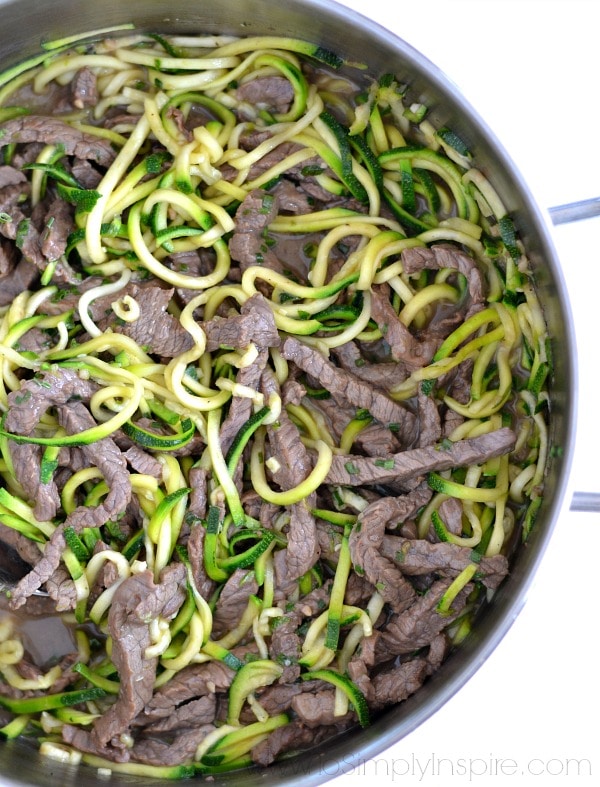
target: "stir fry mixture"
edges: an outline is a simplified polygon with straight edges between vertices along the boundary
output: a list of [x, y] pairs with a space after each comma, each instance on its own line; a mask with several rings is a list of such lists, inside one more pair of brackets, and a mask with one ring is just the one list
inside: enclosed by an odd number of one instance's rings
[[[39, 57], [0, 76], [0, 535], [3, 553], [23, 565], [23, 577], [4, 599], [0, 613], [0, 723], [3, 736], [34, 738], [45, 755], [101, 768], [173, 778], [270, 763], [361, 724], [414, 693], [469, 634], [479, 611], [509, 571], [511, 554], [529, 534], [541, 499], [548, 448], [548, 337], [525, 251], [505, 207], [453, 129], [435, 127], [400, 73], [368, 81], [364, 71], [306, 42], [284, 38], [144, 35], [130, 29], [50, 44]], [[59, 644], [40, 653], [40, 641]]]

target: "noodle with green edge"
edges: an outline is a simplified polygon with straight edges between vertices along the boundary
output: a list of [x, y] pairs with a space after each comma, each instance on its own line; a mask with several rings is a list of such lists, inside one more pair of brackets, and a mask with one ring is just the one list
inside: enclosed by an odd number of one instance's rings
[[[178, 779], [269, 763], [355, 725], [367, 726], [373, 714], [407, 694], [401, 671], [414, 668], [414, 692], [447, 651], [459, 646], [510, 569], [511, 556], [535, 525], [551, 448], [548, 426], [552, 352], [526, 251], [496, 189], [452, 129], [434, 127], [420, 98], [411, 95], [409, 75], [384, 74], [377, 80], [311, 43], [282, 37], [162, 36], [123, 28], [121, 38], [103, 40], [102, 33], [46, 45], [46, 53], [0, 75], [0, 150], [3, 178], [0, 238], [4, 255], [0, 293], [0, 538], [29, 568], [0, 607], [0, 704], [8, 716], [4, 736], [36, 739], [44, 756], [150, 778]], [[33, 616], [36, 603], [71, 632], [67, 653], [54, 653], [51, 664], [33, 664], [20, 616]]]

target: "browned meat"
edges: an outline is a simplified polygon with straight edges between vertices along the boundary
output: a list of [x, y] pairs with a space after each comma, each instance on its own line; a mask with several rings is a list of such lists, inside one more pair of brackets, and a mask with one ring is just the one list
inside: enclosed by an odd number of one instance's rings
[[[149, 352], [167, 358], [172, 358], [192, 348], [194, 344], [194, 340], [177, 318], [167, 312], [174, 290], [155, 285], [149, 285], [130, 283], [120, 293], [92, 301], [89, 312], [101, 330], [109, 329], [128, 336], [141, 346], [147, 347]], [[139, 308], [139, 317], [129, 322], [119, 319], [111, 307], [111, 303], [127, 296], [134, 298]]]
[[213, 622], [213, 636], [217, 639], [237, 626], [246, 608], [250, 596], [257, 593], [258, 587], [253, 571], [245, 569], [236, 569], [226, 582], [220, 594], [214, 611]]
[[150, 571], [132, 575], [119, 586], [110, 609], [108, 624], [113, 643], [112, 659], [119, 672], [120, 680], [120, 689], [117, 702], [95, 722], [92, 734], [94, 740], [101, 746], [105, 746], [127, 730], [133, 721], [144, 708], [152, 696], [156, 670], [156, 658], [147, 658], [145, 652], [151, 643], [149, 624], [160, 615], [168, 620], [174, 616], [185, 599], [185, 567], [181, 564], [174, 564], [164, 570], [159, 584], [155, 584]]
[[392, 456], [385, 463], [379, 459], [355, 455], [349, 456], [333, 455], [331, 468], [326, 479], [326, 483], [356, 486], [393, 483], [404, 485], [428, 472], [437, 471], [480, 463], [510, 451], [515, 444], [516, 436], [510, 428], [504, 427], [490, 433], [452, 443], [408, 450]]
[[110, 142], [102, 137], [79, 130], [56, 117], [31, 114], [17, 117], [2, 124], [2, 134], [0, 138], [0, 148], [13, 143], [25, 143], [40, 142], [46, 144], [55, 144], [60, 143], [64, 148], [66, 155], [73, 156], [79, 159], [90, 159], [103, 166], [109, 167], [117, 154]]
[[[439, 576], [453, 577], [457, 575], [472, 562], [473, 556], [472, 549], [447, 542], [439, 543], [432, 543], [424, 539], [407, 539], [397, 536], [386, 535], [382, 540], [380, 553], [396, 564], [405, 576], [415, 576], [433, 573]], [[497, 588], [508, 572], [508, 559], [501, 554], [490, 557], [484, 557], [479, 560], [476, 578], [490, 588]]]
[[449, 612], [442, 614], [436, 608], [450, 584], [451, 579], [442, 579], [435, 582], [424, 595], [418, 596], [412, 605], [404, 612], [394, 615], [381, 630], [377, 643], [378, 661], [386, 661], [398, 655], [410, 654], [431, 644], [436, 638], [463, 610], [472, 587], [469, 583], [456, 597]]
[[136, 720], [136, 725], [144, 726], [159, 719], [170, 717], [179, 706], [183, 706], [190, 701], [210, 694], [219, 693], [227, 690], [234, 676], [234, 671], [218, 660], [203, 663], [190, 665], [178, 672], [170, 681], [156, 690], [142, 712]]
[[244, 349], [252, 342], [260, 349], [266, 349], [270, 347], [279, 347], [281, 342], [272, 311], [267, 299], [257, 292], [245, 302], [239, 315], [230, 315], [226, 317], [217, 316], [201, 325], [206, 334], [207, 340], [206, 351], [212, 352], [222, 347]]
[[281, 350], [283, 357], [292, 362], [319, 381], [320, 385], [332, 394], [335, 400], [342, 405], [350, 404], [368, 410], [372, 416], [385, 425], [394, 424], [398, 426], [398, 432], [403, 435], [405, 444], [412, 445], [417, 436], [418, 425], [415, 415], [381, 392], [330, 362], [318, 351], [294, 338], [286, 338]]
[[277, 198], [265, 190], [257, 189], [250, 192], [245, 198], [236, 211], [235, 222], [236, 227], [229, 244], [230, 256], [239, 263], [242, 271], [253, 265], [262, 265], [282, 273], [282, 266], [277, 258], [265, 241], [264, 232], [276, 216], [278, 211]]
[[77, 72], [71, 84], [72, 103], [75, 108], [80, 109], [90, 107], [94, 107], [98, 101], [97, 76], [91, 69], [84, 67]]
[[425, 269], [431, 269], [436, 270], [444, 268], [451, 268], [464, 275], [467, 281], [470, 300], [470, 305], [466, 315], [460, 315], [460, 320], [479, 309], [485, 300], [484, 292], [485, 286], [483, 275], [479, 269], [475, 260], [459, 248], [450, 244], [441, 243], [428, 247], [416, 246], [403, 250], [401, 256], [404, 272], [410, 274]]
[[258, 109], [265, 109], [275, 114], [287, 112], [294, 98], [294, 90], [289, 80], [279, 76], [269, 76], [256, 78], [242, 83], [236, 90], [237, 98], [254, 106]]

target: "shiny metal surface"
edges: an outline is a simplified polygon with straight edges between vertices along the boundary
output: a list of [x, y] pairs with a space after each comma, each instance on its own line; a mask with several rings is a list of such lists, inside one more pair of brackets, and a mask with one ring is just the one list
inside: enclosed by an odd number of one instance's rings
[[[347, 58], [367, 62], [372, 76], [391, 71], [406, 77], [414, 97], [430, 106], [433, 123], [450, 125], [467, 142], [479, 166], [488, 174], [516, 221], [535, 270], [540, 295], [555, 344], [555, 380], [552, 391], [551, 440], [556, 449], [549, 468], [546, 497], [528, 547], [518, 553], [510, 576], [496, 595], [471, 638], [416, 695], [375, 721], [369, 728], [344, 735], [311, 752], [311, 757], [292, 758], [261, 771], [244, 773], [243, 785], [316, 785], [328, 780], [328, 763], [339, 763], [359, 752], [364, 760], [375, 756], [419, 726], [459, 690], [497, 646], [521, 610], [531, 582], [544, 553], [567, 491], [569, 470], [573, 452], [576, 411], [576, 351], [566, 290], [550, 234], [548, 219], [537, 206], [519, 173], [488, 127], [437, 66], [387, 30], [344, 7], [322, 0], [205, 0], [192, 3], [187, 0], [132, 0], [125, 2], [107, 0], [0, 0], [0, 68], [37, 53], [41, 41], [129, 22], [148, 30], [245, 34], [273, 34], [311, 39]], [[151, 779], [117, 776], [100, 780], [93, 768], [76, 768], [40, 758], [35, 751], [19, 741], [0, 744], [0, 780], [3, 785], [86, 785], [155, 784]], [[240, 774], [214, 776], [213, 786], [240, 784]]]

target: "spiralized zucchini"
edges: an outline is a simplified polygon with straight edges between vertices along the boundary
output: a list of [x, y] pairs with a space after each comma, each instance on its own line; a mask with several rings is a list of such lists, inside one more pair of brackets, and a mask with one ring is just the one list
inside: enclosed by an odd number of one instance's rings
[[[291, 38], [152, 37], [129, 31], [127, 37], [58, 46], [1, 80], [0, 147], [4, 166], [20, 171], [28, 189], [0, 216], [2, 234], [25, 256], [30, 219], [24, 213], [55, 194], [69, 206], [75, 220], [59, 257], [49, 258], [0, 312], [0, 474], [0, 522], [43, 554], [62, 543], [60, 567], [74, 591], [72, 608], [60, 613], [77, 632], [78, 657], [68, 689], [60, 665], [27, 680], [17, 671], [25, 649], [19, 637], [18, 609], [0, 613], [0, 703], [14, 715], [3, 734], [37, 736], [47, 757], [79, 759], [60, 734], [65, 723], [88, 731], [119, 697], [120, 679], [112, 660], [108, 618], [118, 588], [148, 569], [156, 582], [173, 562], [186, 566], [187, 597], [174, 616], [149, 620], [151, 639], [145, 657], [156, 662], [156, 691], [191, 666], [217, 661], [233, 671], [229, 700], [229, 709], [191, 756], [173, 766], [137, 762], [132, 738], [130, 761], [114, 762], [88, 750], [81, 760], [97, 767], [170, 779], [246, 766], [261, 742], [296, 719], [292, 710], [271, 714], [261, 705], [261, 692], [283, 680], [284, 666], [271, 656], [270, 638], [294, 606], [314, 590], [331, 586], [321, 607], [308, 612], [298, 656], [298, 687], [315, 682], [335, 696], [334, 718], [369, 724], [369, 696], [349, 677], [348, 666], [389, 612], [387, 588], [375, 584], [361, 601], [346, 601], [349, 586], [365, 569], [351, 555], [365, 513], [375, 498], [402, 494], [388, 480], [374, 485], [330, 482], [335, 467], [344, 466], [347, 478], [360, 473], [361, 441], [377, 423], [394, 436], [399, 425], [355, 403], [340, 432], [324, 405], [340, 403], [310, 367], [296, 366], [282, 347], [291, 336], [335, 366], [338, 350], [361, 347], [354, 372], [368, 360], [406, 370], [381, 393], [388, 405], [414, 418], [421, 397], [432, 401], [447, 430], [436, 442], [439, 450], [511, 427], [516, 439], [510, 450], [479, 463], [422, 473], [429, 496], [402, 528], [391, 521], [388, 533], [473, 551], [436, 605], [447, 640], [459, 644], [490, 589], [480, 580], [480, 561], [510, 554], [533, 528], [549, 453], [547, 384], [551, 371], [548, 337], [527, 257], [503, 202], [460, 139], [449, 129], [434, 129], [420, 100], [412, 98], [402, 75], [386, 75], [371, 83], [332, 54]], [[128, 468], [130, 491], [140, 526], [129, 532], [113, 517], [87, 528], [73, 524], [82, 509], [100, 510], [112, 494], [106, 471], [93, 461], [68, 473], [67, 453], [115, 438], [152, 458], [143, 469]], [[11, 410], [28, 394], [24, 382], [68, 374], [90, 386], [87, 425], [73, 432], [50, 405], [27, 431], [9, 430]], [[407, 271], [407, 252], [451, 247], [472, 261], [483, 283], [482, 305], [448, 330], [428, 357], [393, 358], [392, 323], [417, 350], [431, 325], [461, 309], [472, 295], [468, 270], [437, 265]], [[74, 152], [63, 139], [43, 137], [24, 161], [17, 123], [31, 115], [43, 114], [63, 97], [54, 117], [95, 143], [111, 161], [90, 164], [97, 182], [86, 187], [73, 167]], [[280, 208], [265, 225], [251, 265], [231, 254], [247, 197], [260, 192], [268, 214], [280, 183], [292, 174], [303, 193], [303, 207]], [[238, 318], [255, 298], [265, 299], [281, 342], [213, 347], [208, 322]], [[334, 544], [283, 589], [277, 585], [278, 564], [294, 547], [290, 518], [308, 514]], [[153, 349], [152, 338], [135, 335], [144, 313], [143, 287], [149, 283], [168, 293], [163, 311], [184, 344], [173, 355]], [[37, 446], [40, 486], [62, 479], [55, 513], [44, 519], [15, 469], [14, 446]], [[282, 466], [270, 438], [286, 419], [313, 462], [301, 478], [282, 485]], [[254, 584], [234, 627], [215, 633], [214, 620], [222, 592], [236, 570]], [[186, 547], [191, 527], [204, 528], [203, 569], [213, 589], [208, 597], [200, 593]], [[66, 90], [81, 73], [91, 73], [98, 95], [90, 105], [68, 105]], [[287, 82], [285, 107], [239, 91], [267, 79]], [[411, 444], [367, 460], [378, 473], [392, 472], [399, 455], [418, 447], [420, 425]], [[204, 514], [190, 517], [195, 471], [205, 473], [207, 498]], [[241, 402], [249, 415], [241, 428], [225, 442], [223, 426]], [[243, 375], [259, 358], [270, 373], [270, 386]], [[445, 519], [448, 501], [459, 507], [458, 529]], [[95, 594], [98, 578], [110, 570], [114, 582]], [[466, 396], [451, 386], [453, 376], [465, 374]], [[303, 387], [299, 398], [282, 394], [294, 382]], [[450, 613], [469, 592], [457, 619]], [[386, 292], [386, 317], [376, 313]], [[257, 515], [256, 500], [273, 516]]]

